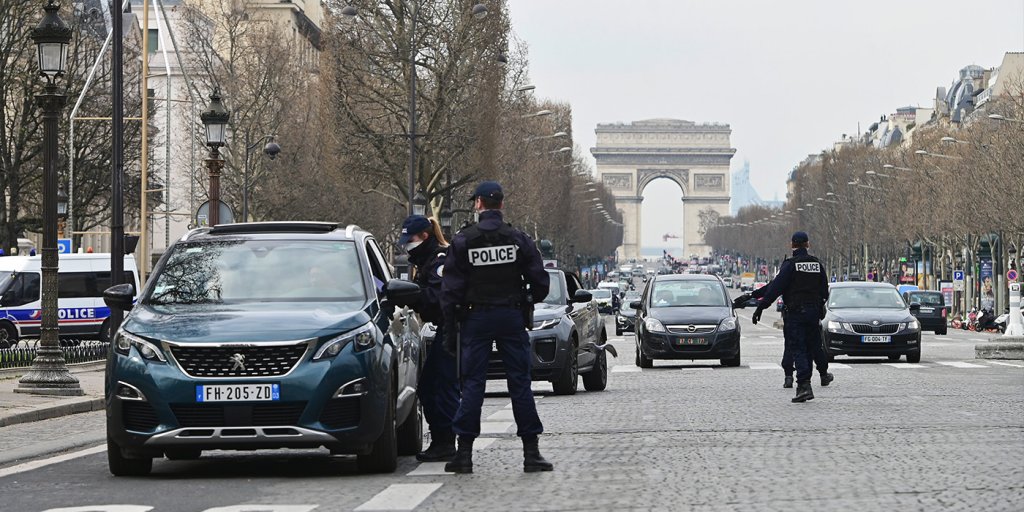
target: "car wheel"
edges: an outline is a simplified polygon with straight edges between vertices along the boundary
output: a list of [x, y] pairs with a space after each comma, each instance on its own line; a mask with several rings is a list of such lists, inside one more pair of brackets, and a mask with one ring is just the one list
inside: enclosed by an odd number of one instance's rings
[[414, 396], [415, 403], [413, 409], [405, 421], [398, 427], [397, 436], [397, 446], [398, 455], [403, 456], [409, 456], [419, 454], [423, 449], [423, 433], [422, 429], [423, 419], [422, 407], [417, 397]]
[[164, 455], [169, 460], [175, 461], [194, 460], [201, 458], [202, 450], [198, 449], [178, 448], [180, 449], [167, 450]]
[[18, 343], [17, 329], [10, 322], [4, 322], [0, 324], [0, 349], [10, 348]]
[[921, 352], [919, 348], [918, 350], [906, 353], [908, 363], [919, 363], [921, 356]]
[[617, 327], [616, 330], [616, 335], [617, 337], [621, 337], [623, 335], [623, 331], [622, 329]]
[[889, 355], [888, 358], [889, 361], [899, 361], [901, 357], [901, 355], [897, 354], [895, 355]]
[[726, 359], [721, 359], [720, 361], [723, 366], [730, 367], [736, 367], [740, 366], [741, 362], [741, 352], [739, 348], [738, 348], [736, 353], [734, 357]]
[[946, 329], [945, 327], [940, 330], [936, 330], [936, 335], [947, 335], [947, 327]]
[[383, 431], [373, 444], [370, 452], [366, 454], [357, 455], [357, 465], [359, 470], [364, 473], [392, 473], [397, 467], [397, 447], [395, 398], [392, 390], [386, 397], [386, 408]]
[[578, 361], [577, 344], [574, 337], [569, 349], [566, 364], [558, 378], [552, 382], [554, 395], [572, 395], [576, 393], [578, 384]]
[[640, 345], [638, 343], [637, 350], [637, 367], [648, 369], [653, 367], [653, 359], [647, 357], [643, 355]]
[[606, 389], [608, 377], [607, 353], [603, 350], [600, 350], [593, 368], [591, 371], [583, 375], [583, 379], [584, 388], [588, 391], [602, 391]]
[[152, 457], [133, 458], [125, 457], [120, 447], [113, 440], [107, 437], [107, 450], [108, 468], [111, 474], [115, 476], [145, 476], [151, 473], [153, 461]]

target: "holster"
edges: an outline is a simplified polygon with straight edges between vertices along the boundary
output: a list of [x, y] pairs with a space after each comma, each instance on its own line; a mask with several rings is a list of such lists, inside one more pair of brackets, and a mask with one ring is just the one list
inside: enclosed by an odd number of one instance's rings
[[532, 299], [532, 295], [527, 294], [521, 304], [520, 309], [522, 314], [526, 330], [532, 330], [534, 323], [534, 305]]

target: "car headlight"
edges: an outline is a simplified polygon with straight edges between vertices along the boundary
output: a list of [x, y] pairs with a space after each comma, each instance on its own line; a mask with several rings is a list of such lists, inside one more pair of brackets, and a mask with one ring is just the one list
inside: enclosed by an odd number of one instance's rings
[[654, 318], [647, 318], [644, 323], [645, 330], [652, 332], [666, 332], [664, 325], [658, 320]]
[[843, 324], [839, 322], [830, 320], [827, 324], [827, 328], [829, 332], [835, 333], [842, 332], [843, 328]]
[[121, 329], [119, 329], [115, 335], [113, 343], [115, 351], [125, 356], [129, 355], [132, 346], [134, 346], [142, 358], [152, 361], [166, 362], [166, 359], [158, 345]]
[[350, 343], [354, 343], [354, 350], [357, 352], [373, 347], [376, 341], [375, 331], [376, 331], [374, 324], [368, 323], [360, 327], [345, 333], [330, 340], [322, 345], [315, 355], [313, 360], [320, 360], [332, 358], [336, 356]]
[[723, 320], [720, 325], [719, 328], [720, 331], [728, 331], [735, 330], [737, 325], [736, 318], [730, 317]]
[[533, 324], [533, 330], [539, 330], [551, 328], [555, 326], [559, 323], [560, 319], [556, 317], [551, 319], [543, 320], [535, 320]]
[[905, 328], [908, 330], [915, 331], [920, 329], [920, 324], [919, 322], [916, 318], [905, 324]]

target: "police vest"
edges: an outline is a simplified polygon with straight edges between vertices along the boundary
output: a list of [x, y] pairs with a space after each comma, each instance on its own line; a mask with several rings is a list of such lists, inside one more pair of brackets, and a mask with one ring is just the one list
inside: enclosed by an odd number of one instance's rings
[[523, 300], [523, 280], [519, 262], [520, 252], [515, 231], [510, 226], [503, 224], [499, 229], [492, 231], [485, 231], [474, 225], [462, 231], [466, 241], [469, 270], [466, 286], [466, 303], [473, 305], [505, 305], [514, 307]]
[[821, 263], [816, 257], [808, 255], [796, 256], [791, 260], [794, 267], [793, 277], [788, 288], [783, 294], [783, 300], [786, 305], [814, 304], [819, 306], [824, 300], [820, 292], [824, 269]]

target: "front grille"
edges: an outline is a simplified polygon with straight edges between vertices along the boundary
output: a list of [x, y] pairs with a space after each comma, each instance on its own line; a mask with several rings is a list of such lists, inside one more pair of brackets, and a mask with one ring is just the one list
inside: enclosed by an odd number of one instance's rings
[[685, 325], [672, 325], [666, 327], [672, 334], [704, 334], [716, 332], [717, 326], [702, 325], [694, 326], [694, 330], [689, 330], [689, 326]]
[[883, 324], [876, 326], [868, 324], [852, 324], [854, 332], [860, 334], [891, 334], [896, 333], [899, 329], [899, 324], [893, 323], [891, 324]]
[[271, 377], [285, 375], [296, 365], [308, 348], [307, 341], [286, 345], [258, 345], [241, 347], [235, 346], [185, 346], [171, 345], [171, 351], [175, 359], [186, 374], [193, 377], [219, 378], [224, 377]]
[[160, 424], [155, 411], [149, 403], [141, 401], [129, 400], [122, 400], [122, 421], [125, 429], [133, 431], [144, 432], [153, 430]]
[[215, 404], [172, 404], [171, 407], [180, 427], [270, 426], [297, 425], [300, 417], [306, 406], [306, 401], [286, 402], [240, 405], [219, 403]]
[[556, 340], [552, 338], [546, 338], [544, 339], [539, 339], [534, 342], [534, 350], [536, 355], [541, 362], [549, 363], [554, 361], [557, 347]]
[[325, 426], [332, 429], [336, 429], [353, 427], [359, 425], [361, 418], [361, 406], [359, 397], [343, 397], [329, 400], [322, 412], [320, 418], [320, 422]]

